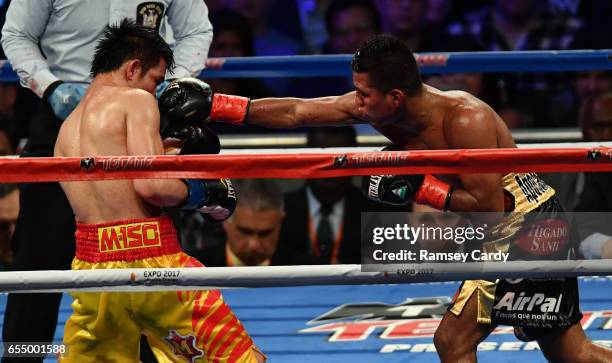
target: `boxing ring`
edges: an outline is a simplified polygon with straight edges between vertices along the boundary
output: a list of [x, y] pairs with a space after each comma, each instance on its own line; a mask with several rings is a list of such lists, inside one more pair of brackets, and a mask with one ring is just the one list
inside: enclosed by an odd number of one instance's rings
[[[581, 323], [589, 338], [605, 346], [612, 347], [612, 276], [611, 260], [583, 260], [579, 261], [515, 261], [503, 263], [427, 264], [432, 273], [406, 275], [393, 272], [393, 265], [386, 272], [363, 272], [360, 265], [277, 267], [241, 267], [235, 268], [4, 272], [0, 274], [0, 292], [62, 291], [84, 289], [91, 291], [147, 291], [222, 288], [225, 299], [259, 347], [275, 362], [304, 362], [309, 361], [344, 362], [348, 360], [374, 362], [438, 362], [432, 340], [433, 334], [461, 279], [493, 277], [504, 278], [550, 276], [578, 276], [584, 317]], [[322, 178], [355, 175], [490, 172], [570, 172], [587, 171], [612, 172], [612, 143], [567, 143], [555, 144], [521, 145], [520, 149], [377, 152], [370, 148], [307, 150], [228, 150], [219, 155], [71, 158], [0, 158], [0, 182], [28, 182], [154, 178]], [[545, 71], [612, 69], [612, 50], [600, 51], [442, 53], [418, 55], [418, 61], [424, 73]], [[349, 56], [264, 57], [253, 59], [210, 59], [203, 77], [248, 77], [333, 76], [349, 74]], [[500, 327], [478, 347], [481, 361], [514, 362], [520, 361], [545, 362], [535, 342], [525, 343], [516, 339], [510, 327]], [[61, 343], [65, 321], [71, 312], [69, 295], [64, 293], [54, 343]], [[13, 79], [5, 64], [0, 75], [0, 82]], [[0, 310], [4, 311], [6, 293], [0, 296]], [[50, 356], [45, 361], [56, 361]]]

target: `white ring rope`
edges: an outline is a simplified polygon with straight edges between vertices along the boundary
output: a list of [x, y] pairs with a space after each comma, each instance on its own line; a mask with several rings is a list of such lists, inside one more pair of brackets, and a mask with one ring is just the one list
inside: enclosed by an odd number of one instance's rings
[[[263, 287], [276, 287], [316, 285], [392, 284], [476, 279], [517, 278], [592, 276], [608, 275], [612, 273], [612, 264], [610, 260], [574, 260], [570, 261], [519, 261], [472, 263], [437, 263], [384, 265], [385, 272], [362, 272], [362, 265], [261, 266], [247, 267], [177, 268], [153, 269], [113, 269], [58, 271], [21, 271], [0, 273], [0, 292], [54, 292], [79, 290], [96, 291], [157, 291], [180, 290], [204, 290], [220, 288]], [[371, 267], [381, 270], [383, 265], [376, 265]]]

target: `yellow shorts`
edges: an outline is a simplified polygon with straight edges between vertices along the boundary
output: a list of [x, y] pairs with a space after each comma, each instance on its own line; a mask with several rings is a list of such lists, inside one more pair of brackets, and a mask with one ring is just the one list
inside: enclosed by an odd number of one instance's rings
[[[218, 290], [200, 291], [135, 292], [73, 293], [73, 313], [66, 324], [64, 338], [68, 353], [59, 361], [66, 362], [139, 362], [139, 344], [141, 334], [145, 335], [155, 355], [159, 362], [256, 362], [255, 352], [256, 348], [240, 322], [225, 303]], [[133, 221], [125, 221], [96, 225], [77, 224], [77, 252], [72, 264], [74, 270], [99, 269], [185, 267], [204, 267], [197, 260], [181, 252], [172, 223], [167, 217]]]

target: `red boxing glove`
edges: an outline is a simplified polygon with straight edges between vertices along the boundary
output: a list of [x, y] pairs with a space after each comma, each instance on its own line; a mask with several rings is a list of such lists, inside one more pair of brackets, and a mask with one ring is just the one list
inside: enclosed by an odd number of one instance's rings
[[213, 95], [212, 106], [210, 116], [210, 121], [217, 121], [241, 126], [243, 124], [247, 114], [250, 102], [249, 98], [239, 96], [214, 93]]
[[427, 205], [440, 210], [448, 210], [450, 203], [453, 188], [454, 187], [446, 183], [429, 174], [426, 174], [421, 185], [413, 197], [413, 201], [417, 203]]

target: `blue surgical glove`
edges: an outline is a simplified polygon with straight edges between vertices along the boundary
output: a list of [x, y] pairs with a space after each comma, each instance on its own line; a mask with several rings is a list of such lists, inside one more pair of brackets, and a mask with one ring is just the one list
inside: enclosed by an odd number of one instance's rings
[[58, 81], [50, 85], [45, 92], [43, 96], [48, 102], [57, 118], [65, 120], [68, 116], [76, 107], [85, 93], [87, 88], [89, 85], [86, 83], [74, 83]]
[[155, 94], [156, 94], [156, 97], [158, 100], [160, 96], [170, 83], [170, 80], [166, 80], [162, 82], [157, 86]]

